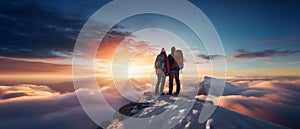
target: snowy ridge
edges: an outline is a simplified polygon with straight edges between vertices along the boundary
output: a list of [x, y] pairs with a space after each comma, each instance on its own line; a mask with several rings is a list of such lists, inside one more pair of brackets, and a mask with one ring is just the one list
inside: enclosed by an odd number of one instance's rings
[[[146, 129], [160, 129], [167, 128], [169, 124], [175, 124], [171, 128], [178, 129], [286, 129], [286, 128], [269, 122], [249, 117], [217, 106], [217, 108], [212, 116], [204, 123], [198, 123], [200, 112], [204, 105], [205, 100], [191, 98], [178, 96], [179, 97], [174, 96], [164, 95], [159, 97], [145, 94], [139, 101], [127, 104], [122, 107], [119, 112], [127, 116], [138, 118], [149, 118], [148, 124], [143, 124], [135, 123], [134, 127], [141, 129], [145, 128]], [[127, 119], [120, 114], [116, 113], [112, 119], [101, 124], [105, 127], [109, 129], [120, 129], [127, 128], [131, 129], [133, 127], [124, 125]], [[190, 111], [186, 105], [188, 103], [194, 103]], [[165, 115], [161, 117], [157, 117], [162, 113], [168, 111], [168, 115]], [[187, 113], [186, 117], [181, 115]], [[155, 117], [157, 118], [155, 120], [150, 118], [154, 118]]]
[[223, 93], [224, 96], [230, 95], [234, 95], [242, 92], [247, 89], [243, 88], [245, 87], [239, 87], [234, 85], [227, 82], [224, 82], [224, 80], [217, 79], [209, 77], [205, 76], [207, 77], [204, 77], [204, 81], [200, 83], [200, 85], [198, 93], [199, 95], [202, 94], [207, 95], [210, 89], [211, 91], [211, 93], [218, 93], [215, 91], [220, 90], [220, 86], [211, 87], [211, 81], [213, 81], [225, 83], [225, 85]]

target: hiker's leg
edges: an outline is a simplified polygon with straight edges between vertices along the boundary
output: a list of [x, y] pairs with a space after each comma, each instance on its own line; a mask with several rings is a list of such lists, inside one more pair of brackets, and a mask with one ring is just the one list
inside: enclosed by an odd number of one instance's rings
[[157, 74], [157, 81], [155, 89], [155, 94], [158, 94], [159, 85], [160, 85], [161, 78], [160, 74]]
[[162, 80], [161, 83], [160, 90], [160, 94], [162, 94], [165, 86], [165, 82], [166, 78], [165, 74], [162, 74], [161, 79]]
[[174, 71], [170, 71], [169, 78], [169, 94], [172, 94], [173, 90], [173, 85], [174, 75]]
[[179, 77], [179, 71], [177, 71], [173, 74], [175, 75], [176, 87], [176, 94], [179, 94], [181, 89], [181, 87]]

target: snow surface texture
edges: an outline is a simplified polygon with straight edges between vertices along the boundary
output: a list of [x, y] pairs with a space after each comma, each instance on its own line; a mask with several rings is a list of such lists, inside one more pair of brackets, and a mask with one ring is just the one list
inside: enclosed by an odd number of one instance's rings
[[[113, 119], [108, 121], [104, 122], [105, 127], [109, 129], [153, 129], [163, 129], [167, 128], [182, 129], [286, 129], [286, 128], [269, 122], [249, 117], [220, 107], [217, 107], [215, 111], [211, 117], [204, 123], [199, 123], [198, 121], [201, 110], [204, 106], [209, 106], [204, 104], [206, 100], [203, 100], [185, 97], [180, 97], [165, 95], [159, 97], [149, 94], [145, 94], [139, 101], [128, 104], [122, 107], [119, 112], [125, 115], [130, 117], [129, 119], [137, 119], [137, 120], [146, 118], [148, 120], [147, 123], [139, 123], [139, 121], [135, 121], [128, 122], [128, 119], [122, 115], [118, 113], [115, 114]], [[185, 106], [190, 104], [188, 103], [194, 103], [194, 105], [189, 109], [190, 108]], [[164, 115], [159, 117], [163, 112], [168, 112], [168, 115]], [[211, 107], [214, 103], [209, 103]], [[175, 125], [171, 127], [170, 125]]]

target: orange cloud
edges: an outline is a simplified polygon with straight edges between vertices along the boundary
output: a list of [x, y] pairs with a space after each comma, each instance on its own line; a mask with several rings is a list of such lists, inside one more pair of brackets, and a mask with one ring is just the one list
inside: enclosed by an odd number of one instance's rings
[[71, 65], [52, 64], [50, 63], [34, 62], [22, 61], [18, 60], [6, 59], [0, 58], [0, 68], [1, 74], [24, 74], [49, 73], [58, 73], [71, 74]]
[[44, 83], [48, 83], [70, 81], [72, 78], [72, 66], [70, 65], [56, 64], [51, 63], [35, 62], [28, 61], [22, 60], [9, 59], [5, 58], [0, 58], [0, 72], [1, 70], [0, 77], [0, 81], [5, 82], [26, 83], [37, 83], [35, 82]]
[[8, 86], [0, 86], [1, 95], [0, 93], [0, 95], [2, 100], [11, 99], [19, 99], [34, 98], [47, 97], [52, 96], [56, 96], [61, 94], [51, 89], [47, 86], [43, 85], [23, 84], [18, 84], [20, 85]]

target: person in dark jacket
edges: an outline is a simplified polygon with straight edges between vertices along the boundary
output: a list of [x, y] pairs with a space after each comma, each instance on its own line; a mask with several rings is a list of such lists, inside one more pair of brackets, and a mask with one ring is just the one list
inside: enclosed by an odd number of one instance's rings
[[174, 58], [174, 53], [176, 50], [177, 49], [173, 46], [171, 49], [171, 54], [168, 55], [169, 64], [170, 66], [169, 81], [169, 93], [167, 94], [172, 94], [173, 90], [173, 81], [175, 77], [176, 85], [176, 93], [174, 93], [178, 95], [180, 92], [181, 87], [180, 86], [179, 71], [180, 70], [179, 66]]
[[[158, 55], [157, 56], [155, 62], [155, 68], [157, 77], [157, 81], [155, 89], [155, 93], [156, 95], [158, 94], [162, 94], [160, 95], [164, 94], [163, 92], [165, 85], [165, 81], [166, 77], [169, 73], [170, 72], [169, 61], [168, 59], [164, 48], [162, 48], [161, 51], [162, 52]], [[158, 86], [161, 85], [160, 87]]]

